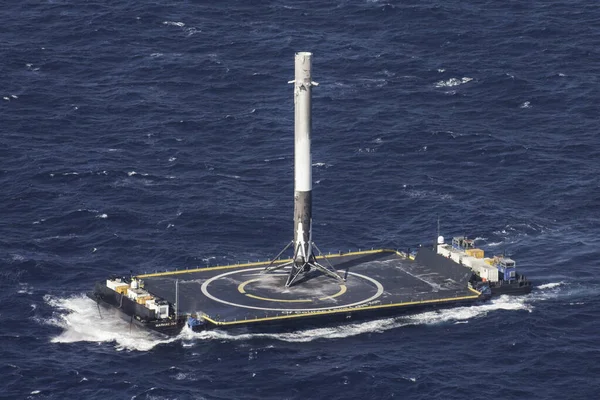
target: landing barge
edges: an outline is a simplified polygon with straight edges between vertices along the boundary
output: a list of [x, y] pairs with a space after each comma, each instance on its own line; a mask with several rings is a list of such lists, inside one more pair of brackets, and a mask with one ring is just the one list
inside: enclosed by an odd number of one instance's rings
[[126, 277], [112, 277], [96, 284], [94, 291], [88, 295], [100, 304], [114, 310], [133, 323], [167, 334], [176, 334], [186, 325], [194, 330], [219, 329], [264, 329], [317, 325], [417, 312], [425, 309], [469, 305], [489, 298], [492, 294], [488, 285], [473, 281], [473, 271], [432, 248], [421, 247], [415, 255], [387, 249], [323, 255], [315, 243], [312, 229], [311, 92], [318, 84], [311, 79], [312, 53], [301, 52], [295, 55], [295, 79], [289, 82], [294, 84], [295, 123], [294, 130], [294, 211], [292, 240], [272, 261], [155, 273]]
[[[417, 312], [427, 309], [468, 305], [489, 298], [489, 293], [481, 293], [470, 285], [471, 271], [435, 253], [430, 248], [421, 248], [414, 260], [401, 251], [383, 249], [328, 255], [316, 258], [321, 262], [331, 264], [345, 280], [340, 282], [316, 270], [309, 272], [295, 285], [285, 288], [284, 284], [289, 275], [285, 272], [268, 274], [262, 273], [270, 262], [262, 262], [153, 273], [126, 278], [112, 278], [98, 284], [90, 297], [104, 306], [118, 309], [124, 318], [138, 325], [169, 335], [177, 334], [185, 324], [196, 331], [211, 329], [277, 330], [305, 326], [320, 326], [337, 322], [362, 320]], [[289, 260], [277, 260], [275, 264], [285, 264]]]

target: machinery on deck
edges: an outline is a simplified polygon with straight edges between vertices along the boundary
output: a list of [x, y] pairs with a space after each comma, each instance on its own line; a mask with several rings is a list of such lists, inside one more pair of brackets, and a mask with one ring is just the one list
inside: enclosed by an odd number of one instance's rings
[[503, 255], [496, 255], [492, 257], [485, 257], [485, 253], [482, 249], [475, 247], [475, 240], [462, 236], [453, 237], [451, 244], [445, 244], [443, 236], [439, 236], [437, 243], [437, 253], [452, 260], [458, 264], [471, 269], [473, 272], [473, 283], [483, 282], [489, 286], [493, 295], [512, 294], [527, 294], [531, 292], [532, 288], [532, 283], [523, 275], [517, 272], [516, 267], [516, 262], [512, 259]]

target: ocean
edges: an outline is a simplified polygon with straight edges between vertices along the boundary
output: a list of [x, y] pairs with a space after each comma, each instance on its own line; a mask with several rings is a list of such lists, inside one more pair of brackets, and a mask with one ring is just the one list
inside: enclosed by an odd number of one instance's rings
[[[0, 10], [0, 342], [0, 399], [596, 399], [600, 390], [600, 205], [599, 64], [600, 3], [588, 0], [502, 1], [375, 1], [132, 1], [6, 0]], [[313, 152], [313, 239], [323, 251], [410, 247], [436, 238], [438, 216], [443, 236], [470, 235], [488, 253], [509, 254], [535, 286], [530, 296], [497, 298], [479, 305], [378, 320], [273, 333], [192, 332], [186, 329], [169, 339], [134, 328], [85, 297], [95, 283], [109, 275], [267, 260], [293, 237], [293, 95], [294, 53], [313, 52]]]

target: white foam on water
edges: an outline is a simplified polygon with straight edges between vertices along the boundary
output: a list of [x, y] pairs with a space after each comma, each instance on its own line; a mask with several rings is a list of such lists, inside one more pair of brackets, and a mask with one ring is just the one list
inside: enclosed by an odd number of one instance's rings
[[52, 317], [40, 321], [44, 323], [64, 329], [61, 333], [51, 339], [52, 343], [97, 342], [114, 342], [117, 350], [127, 350], [148, 351], [160, 344], [173, 342], [179, 340], [179, 337], [165, 338], [151, 331], [138, 328], [135, 324], [131, 325], [115, 314], [117, 310], [107, 310], [101, 307], [99, 312], [97, 304], [92, 300], [82, 295], [67, 298], [63, 298], [46, 295], [44, 299], [48, 305], [52, 306], [55, 310]]
[[377, 150], [373, 148], [360, 148], [356, 151], [359, 153], [373, 153]]
[[264, 162], [268, 162], [284, 160], [287, 158], [285, 157], [275, 157], [277, 158], [269, 159], [264, 159]]
[[135, 171], [129, 171], [131, 172], [127, 172], [127, 174], [129, 177], [137, 175], [145, 176], [143, 177], [150, 175], [147, 173], [139, 173]]
[[179, 342], [183, 348], [192, 347], [199, 341], [243, 341], [259, 339], [268, 339], [296, 343], [304, 343], [313, 341], [345, 338], [368, 333], [379, 333], [406, 326], [444, 324], [442, 323], [465, 324], [475, 318], [483, 317], [495, 311], [525, 311], [532, 312], [537, 301], [544, 301], [561, 296], [562, 287], [569, 284], [562, 281], [537, 286], [531, 294], [523, 296], [512, 296], [504, 295], [481, 304], [424, 312], [412, 315], [318, 328], [307, 329], [281, 333], [239, 333], [216, 330], [196, 332], [185, 326], [177, 337], [166, 338], [151, 331], [140, 328], [123, 320], [113, 312], [100, 307], [101, 319], [96, 302], [82, 295], [66, 298], [62, 298], [46, 295], [43, 299], [56, 310], [51, 318], [37, 320], [43, 323], [62, 328], [62, 332], [50, 340], [54, 343], [94, 342], [114, 342], [116, 350], [148, 351], [160, 344]]
[[461, 78], [451, 78], [445, 81], [439, 81], [435, 83], [435, 87], [441, 88], [442, 87], [452, 87], [461, 85], [469, 82], [473, 80], [473, 78], [468, 77], [465, 77]]
[[565, 282], [561, 281], [559, 282], [557, 282], [544, 284], [537, 286], [537, 289], [542, 290], [546, 289], [550, 289], [558, 287], [565, 284]]
[[243, 341], [255, 339], [270, 339], [288, 342], [309, 342], [319, 339], [330, 339], [343, 338], [364, 333], [381, 332], [395, 327], [394, 319], [384, 319], [361, 323], [310, 329], [296, 331], [283, 333], [243, 333], [239, 334], [217, 330], [212, 330], [200, 332], [194, 332], [186, 327], [182, 331], [182, 335], [185, 335], [187, 340], [210, 340]]
[[450, 322], [464, 322], [475, 318], [482, 317], [493, 311], [503, 310], [516, 311], [523, 310], [531, 312], [533, 307], [528, 300], [528, 296], [515, 297], [513, 296], [500, 296], [500, 297], [478, 305], [459, 307], [434, 311], [424, 312], [407, 318], [413, 321], [414, 325], [425, 324], [436, 324]]
[[180, 372], [178, 373], [171, 378], [174, 378], [176, 380], [188, 380], [193, 381], [198, 380], [195, 378], [190, 374]]
[[165, 25], [174, 26], [182, 27], [185, 26], [185, 23], [181, 22], [169, 21], [163, 21], [164, 26]]
[[188, 27], [190, 28], [185, 28], [186, 34], [186, 36], [190, 37], [191, 36], [197, 33], [201, 32], [203, 31], [195, 27]]
[[26, 283], [19, 283], [19, 290], [16, 292], [19, 294], [23, 294], [32, 295], [33, 293], [33, 287], [29, 285]]
[[216, 330], [200, 332], [194, 332], [188, 329], [183, 330], [188, 339], [203, 340], [211, 340], [242, 341], [256, 339], [270, 339], [288, 342], [310, 342], [316, 340], [345, 338], [368, 333], [381, 333], [385, 331], [411, 325], [430, 325], [456, 321], [464, 323], [470, 319], [484, 316], [493, 311], [500, 310], [509, 310], [513, 311], [522, 310], [531, 312], [533, 307], [528, 301], [528, 296], [516, 297], [503, 296], [480, 305], [459, 307], [455, 308], [421, 313], [410, 316], [383, 319], [345, 325], [310, 329], [284, 333], [248, 333], [238, 334]]
[[544, 284], [538, 286], [534, 286], [531, 296], [536, 301], [560, 300], [566, 302], [570, 305], [585, 305], [589, 298], [594, 298], [598, 296], [599, 290], [599, 285], [596, 283], [589, 283], [583, 284], [576, 282], [558, 281], [560, 282], [552, 282]]

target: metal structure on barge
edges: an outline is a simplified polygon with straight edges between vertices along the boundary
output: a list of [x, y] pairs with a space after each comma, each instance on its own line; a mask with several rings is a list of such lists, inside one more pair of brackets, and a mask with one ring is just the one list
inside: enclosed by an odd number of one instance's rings
[[475, 240], [462, 236], [453, 237], [451, 244], [445, 244], [443, 236], [439, 236], [436, 247], [437, 253], [452, 260], [456, 263], [469, 269], [474, 273], [471, 279], [472, 285], [476, 287], [485, 285], [490, 288], [492, 295], [512, 294], [514, 295], [527, 294], [532, 291], [532, 283], [522, 274], [517, 271], [515, 261], [503, 254], [490, 257], [485, 257], [485, 250], [475, 247]]

